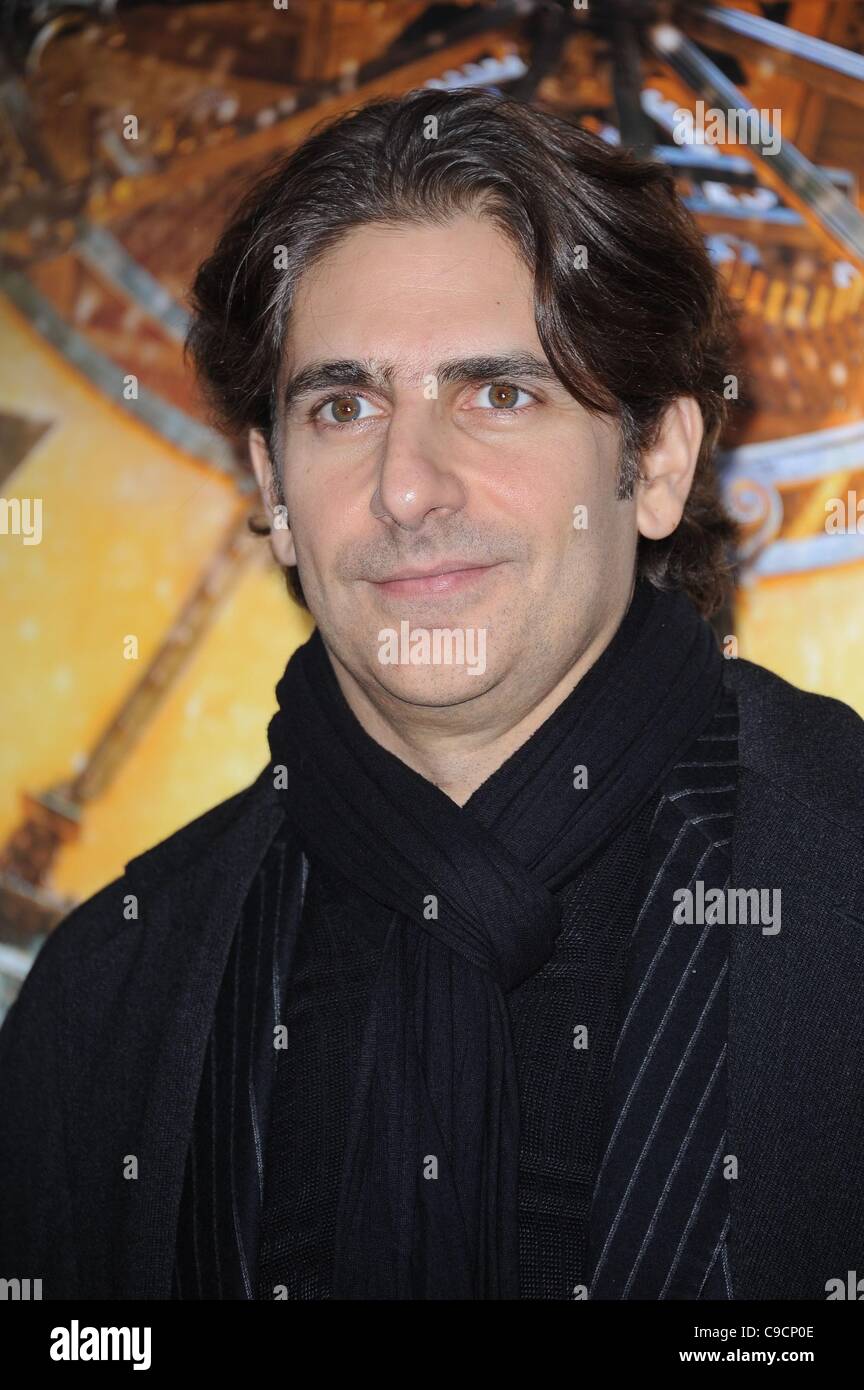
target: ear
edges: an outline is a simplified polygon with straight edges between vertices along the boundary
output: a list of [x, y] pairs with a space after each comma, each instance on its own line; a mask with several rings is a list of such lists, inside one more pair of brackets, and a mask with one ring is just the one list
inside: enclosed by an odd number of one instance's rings
[[282, 566], [296, 566], [297, 562], [292, 533], [288, 525], [287, 513], [284, 505], [277, 496], [269, 450], [263, 435], [258, 429], [252, 429], [249, 434], [249, 451], [258, 486], [271, 528], [270, 537], [271, 548], [276, 559]]
[[705, 424], [698, 404], [693, 397], [679, 397], [666, 408], [655, 446], [643, 454], [640, 464], [640, 480], [636, 489], [637, 522], [639, 533], [650, 539], [661, 539], [671, 534], [680, 522], [692, 484]]

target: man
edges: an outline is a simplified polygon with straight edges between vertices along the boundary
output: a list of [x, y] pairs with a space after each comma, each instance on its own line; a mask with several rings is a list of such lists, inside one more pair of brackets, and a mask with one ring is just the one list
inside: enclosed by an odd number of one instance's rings
[[0, 1035], [0, 1251], [4, 1273], [42, 1278], [45, 1297], [281, 1299], [815, 1299], [860, 1263], [864, 1239], [862, 721], [840, 702], [803, 693], [746, 660], [724, 659], [706, 619], [724, 600], [731, 528], [717, 499], [711, 458], [722, 423], [732, 332], [721, 288], [668, 176], [566, 123], [491, 94], [422, 92], [362, 109], [316, 134], [251, 191], [196, 279], [190, 350], [227, 428], [247, 431], [277, 558], [318, 630], [287, 663], [268, 733], [271, 758], [253, 785], [128, 864], [125, 874], [76, 910], [46, 943]]

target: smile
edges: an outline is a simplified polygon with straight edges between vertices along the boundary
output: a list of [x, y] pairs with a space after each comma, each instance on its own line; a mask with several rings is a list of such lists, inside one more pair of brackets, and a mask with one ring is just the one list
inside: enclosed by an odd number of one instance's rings
[[489, 565], [440, 569], [432, 573], [412, 574], [408, 570], [384, 581], [374, 581], [374, 586], [382, 595], [404, 598], [448, 595], [481, 582], [487, 575], [500, 567], [498, 562]]

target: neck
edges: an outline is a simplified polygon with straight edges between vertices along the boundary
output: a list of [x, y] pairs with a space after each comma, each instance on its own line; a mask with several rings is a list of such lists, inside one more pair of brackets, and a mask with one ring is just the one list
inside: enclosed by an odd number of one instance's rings
[[409, 705], [389, 698], [384, 700], [361, 684], [328, 647], [328, 655], [344, 697], [359, 723], [374, 740], [433, 784], [460, 806], [535, 733], [572, 691], [608, 645], [617, 630], [632, 596], [632, 589], [621, 609], [614, 612], [551, 688], [544, 691], [517, 689], [503, 681], [479, 699], [487, 702], [482, 723], [476, 720], [478, 700], [471, 701], [473, 721], [469, 727], [459, 719], [460, 706], [434, 707]]

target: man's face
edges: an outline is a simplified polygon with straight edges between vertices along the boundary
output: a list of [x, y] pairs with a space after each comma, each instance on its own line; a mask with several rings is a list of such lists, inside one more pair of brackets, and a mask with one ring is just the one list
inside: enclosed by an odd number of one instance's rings
[[[503, 235], [489, 221], [463, 216], [444, 227], [367, 225], [347, 235], [300, 283], [292, 314], [283, 377], [290, 390], [283, 415], [281, 464], [290, 530], [273, 531], [274, 548], [283, 565], [297, 562], [307, 603], [332, 654], [372, 699], [392, 707], [450, 707], [529, 710], [556, 685], [625, 606], [633, 579], [637, 533], [634, 503], [616, 500], [617, 426], [588, 414], [552, 375], [536, 332], [531, 275]], [[486, 359], [515, 359], [503, 367]]]

